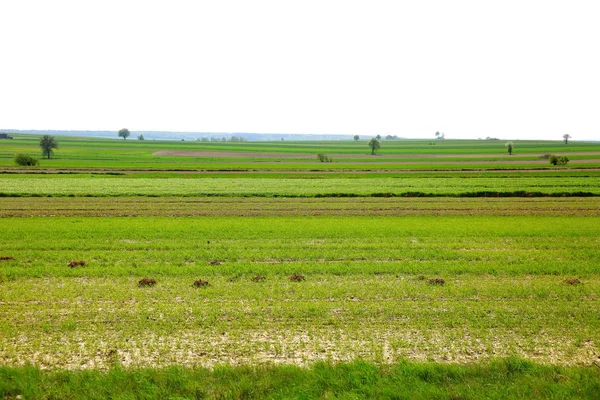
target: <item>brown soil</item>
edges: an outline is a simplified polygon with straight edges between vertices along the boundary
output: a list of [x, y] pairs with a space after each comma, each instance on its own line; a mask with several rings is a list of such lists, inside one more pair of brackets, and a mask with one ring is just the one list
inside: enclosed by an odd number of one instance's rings
[[[152, 154], [156, 156], [213, 157], [248, 158], [272, 158], [276, 159], [295, 158], [305, 158], [316, 159], [316, 153], [279, 153], [257, 152], [219, 152], [184, 150], [161, 150]], [[487, 158], [498, 156], [494, 154], [377, 154], [372, 158], [454, 158], [458, 157], [479, 158]], [[339, 158], [358, 158], [371, 157], [371, 155], [366, 151], [365, 154], [354, 154], [332, 153], [327, 155], [334, 159]], [[600, 155], [600, 152], [567, 152], [563, 155], [571, 156], [586, 155]], [[539, 153], [519, 153], [518, 156], [539, 157]], [[505, 154], [506, 158], [510, 159], [511, 155]]]
[[433, 278], [428, 280], [428, 284], [435, 285], [443, 285], [445, 284], [445, 280], [441, 278]]
[[68, 264], [69, 267], [73, 268], [79, 266], [85, 266], [86, 264], [86, 262], [84, 261], [70, 261]]
[[255, 276], [250, 279], [254, 282], [261, 282], [265, 280], [266, 278], [265, 276], [257, 275]]
[[305, 278], [303, 275], [299, 274], [293, 274], [288, 277], [290, 281], [296, 282], [300, 282], [305, 280]]
[[157, 283], [155, 279], [149, 278], [143, 278], [138, 282], [138, 286], [141, 287], [151, 287], [155, 285]]
[[193, 287], [204, 287], [209, 285], [209, 282], [201, 279], [193, 282]]
[[161, 150], [153, 153], [153, 156], [176, 156], [199, 157], [213, 157], [217, 158], [221, 157], [238, 158], [274, 158], [278, 159], [283, 158], [315, 158], [317, 154], [307, 154], [273, 153], [247, 152], [219, 152], [201, 151], [179, 150]]
[[5, 261], [14, 260], [14, 257], [6, 256], [2, 256], [1, 258], [0, 256], [0, 261]]
[[571, 279], [566, 279], [564, 282], [569, 285], [581, 285], [582, 283], [579, 279], [575, 278], [569, 278]]

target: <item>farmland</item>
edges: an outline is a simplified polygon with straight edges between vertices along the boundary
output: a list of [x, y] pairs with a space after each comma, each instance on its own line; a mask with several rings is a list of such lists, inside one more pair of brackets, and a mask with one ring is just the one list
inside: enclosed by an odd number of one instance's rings
[[[406, 382], [424, 396], [445, 398], [457, 393], [468, 399], [486, 393], [493, 397], [590, 397], [600, 389], [600, 273], [600, 145], [594, 143], [516, 142], [514, 159], [505, 154], [504, 144], [481, 141], [384, 141], [380, 158], [368, 157], [365, 142], [257, 143], [146, 142], [64, 138], [54, 160], [43, 160], [40, 167], [15, 167], [11, 156], [17, 152], [37, 153], [35, 137], [24, 136], [0, 144], [0, 223], [0, 364], [0, 396], [13, 396], [45, 386], [50, 393], [65, 382], [58, 374], [66, 373], [71, 383], [60, 390], [75, 397], [81, 373], [118, 388], [129, 380], [164, 388], [160, 383], [177, 376], [181, 396], [260, 398], [277, 390], [273, 383], [284, 381], [292, 389], [305, 379], [307, 386], [280, 393], [282, 397], [339, 397], [351, 392], [358, 396], [387, 398], [402, 391], [396, 382]], [[561, 152], [576, 161], [558, 168], [539, 161], [539, 154]], [[213, 393], [191, 384], [200, 376], [221, 390]], [[333, 163], [317, 163], [316, 152], [333, 155]], [[232, 381], [250, 382], [236, 393]], [[154, 279], [155, 285], [139, 287], [142, 278]], [[378, 385], [388, 385], [390, 392], [373, 392]], [[37, 378], [32, 390], [15, 382], [30, 382]], [[364, 387], [345, 379], [355, 375]], [[312, 374], [330, 377], [327, 385]], [[332, 386], [341, 373], [343, 384]], [[204, 155], [180, 155], [194, 150]]]

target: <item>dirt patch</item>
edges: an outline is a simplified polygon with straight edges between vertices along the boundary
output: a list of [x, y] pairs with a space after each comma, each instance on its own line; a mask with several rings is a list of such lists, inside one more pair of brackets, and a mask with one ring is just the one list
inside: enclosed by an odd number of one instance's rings
[[85, 266], [86, 264], [86, 262], [81, 260], [79, 261], [70, 261], [68, 264], [69, 267], [72, 268], [80, 266]]
[[293, 274], [288, 277], [290, 281], [296, 282], [300, 282], [305, 280], [305, 278], [303, 275], [299, 274]]
[[581, 285], [583, 284], [579, 279], [575, 278], [569, 278], [571, 279], [566, 279], [564, 282], [569, 285]]
[[431, 285], [440, 285], [440, 286], [445, 284], [445, 280], [441, 278], [432, 278], [434, 279], [429, 279], [427, 283]]
[[250, 152], [221, 152], [178, 150], [161, 150], [154, 153], [153, 156], [172, 156], [195, 157], [210, 157], [249, 158], [273, 158], [277, 159], [284, 158], [315, 158], [316, 154], [299, 153], [295, 154], [289, 153], [272, 153]]
[[209, 282], [201, 279], [193, 282], [192, 286], [197, 288], [202, 287], [208, 286], [209, 284]]
[[8, 256], [2, 256], [1, 258], [0, 256], [0, 261], [5, 261], [14, 260], [14, 257]]
[[155, 285], [157, 283], [155, 279], [149, 278], [142, 278], [138, 283], [138, 287], [151, 287]]

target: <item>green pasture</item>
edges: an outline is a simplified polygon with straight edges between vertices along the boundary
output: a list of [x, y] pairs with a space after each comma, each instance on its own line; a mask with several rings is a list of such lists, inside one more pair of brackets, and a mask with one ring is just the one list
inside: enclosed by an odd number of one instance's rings
[[[507, 154], [503, 141], [469, 140], [382, 140], [382, 147], [377, 156], [371, 156], [366, 140], [354, 141], [286, 142], [248, 142], [244, 143], [159, 141], [149, 140], [144, 141], [97, 138], [57, 137], [60, 146], [51, 160], [41, 160], [41, 169], [102, 169], [195, 170], [244, 170], [257, 171], [280, 170], [331, 170], [335, 171], [381, 169], [385, 170], [470, 169], [550, 168], [549, 162], [538, 157], [545, 154], [568, 155], [573, 162], [569, 165], [584, 168], [595, 167], [600, 156], [600, 144], [592, 142], [571, 142], [567, 145], [559, 141], [515, 141], [515, 151], [513, 157]], [[39, 155], [39, 137], [35, 135], [16, 135], [14, 139], [0, 142], [0, 167], [14, 169], [14, 154], [25, 153], [34, 156]], [[319, 163], [315, 157], [321, 152], [334, 159], [332, 163]], [[191, 155], [156, 155], [160, 151], [176, 151]]]
[[539, 365], [516, 358], [510, 358], [480, 365], [442, 365], [434, 363], [414, 363], [404, 361], [393, 366], [383, 366], [361, 361], [340, 364], [320, 363], [309, 369], [290, 366], [232, 367], [223, 365], [213, 369], [200, 368], [188, 369], [177, 367], [154, 369], [126, 370], [117, 367], [107, 372], [89, 371], [41, 371], [35, 368], [0, 368], [0, 395], [4, 398], [49, 399], [130, 399], [134, 398], [153, 399], [190, 399], [195, 398], [218, 399], [310, 399], [314, 398], [363, 399], [472, 399], [491, 398], [514, 399], [534, 398], [555, 399], [592, 399], [600, 391], [599, 374], [596, 369], [576, 367], [560, 367]]

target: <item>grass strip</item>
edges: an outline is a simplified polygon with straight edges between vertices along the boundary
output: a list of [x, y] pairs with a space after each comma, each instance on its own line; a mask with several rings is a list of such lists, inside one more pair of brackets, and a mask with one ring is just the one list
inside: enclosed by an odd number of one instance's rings
[[33, 367], [0, 367], [0, 397], [7, 399], [25, 398], [30, 399], [196, 399], [311, 399], [315, 398], [374, 399], [479, 399], [484, 398], [521, 399], [525, 398], [564, 399], [596, 399], [600, 389], [600, 369], [596, 367], [562, 367], [541, 365], [515, 358], [506, 358], [483, 364], [465, 365], [402, 362], [392, 365], [381, 365], [359, 361], [339, 364], [318, 363], [307, 369], [287, 365], [250, 367], [219, 366], [213, 369], [173, 367], [162, 369], [127, 370], [116, 366], [108, 371], [43, 371]]

